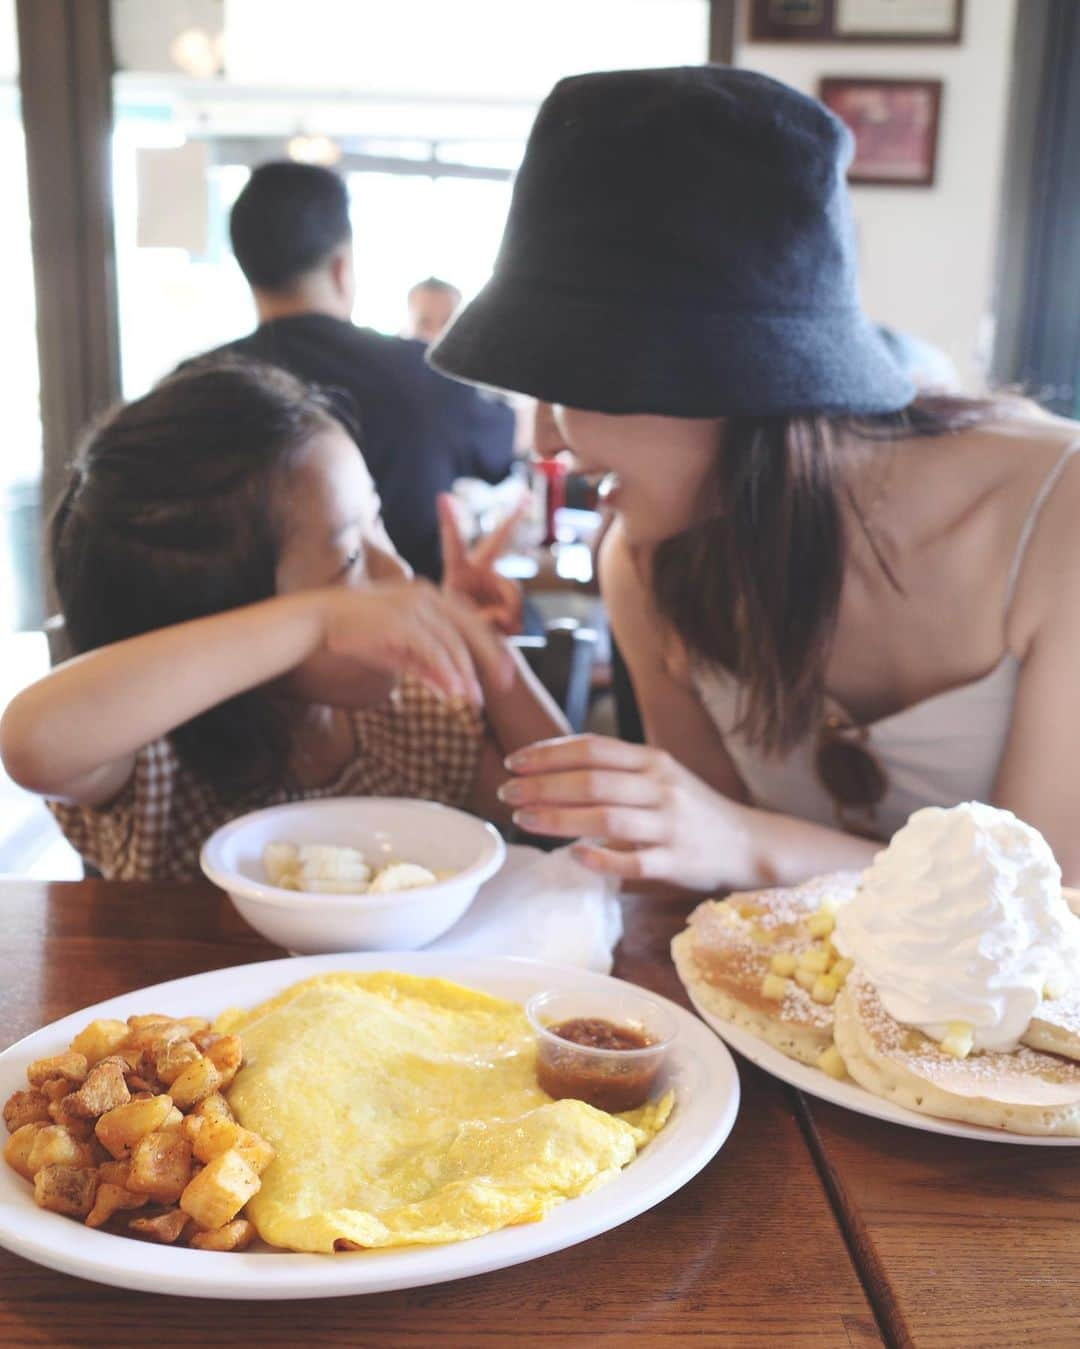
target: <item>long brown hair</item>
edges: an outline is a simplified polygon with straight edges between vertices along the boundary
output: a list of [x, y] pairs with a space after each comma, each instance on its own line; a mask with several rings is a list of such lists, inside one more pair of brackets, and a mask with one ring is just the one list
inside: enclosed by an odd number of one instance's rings
[[[108, 414], [90, 431], [77, 456], [68, 485], [51, 519], [50, 540], [53, 571], [71, 650], [77, 654], [170, 625], [240, 607], [273, 596], [283, 529], [277, 502], [295, 455], [314, 435], [334, 423], [328, 398], [282, 371], [227, 356], [194, 363], [161, 382], [149, 394]], [[290, 746], [289, 728], [281, 709], [265, 690], [257, 687], [217, 705], [175, 729], [169, 737], [183, 762], [215, 786], [232, 789], [285, 780]]]
[[848, 547], [841, 504], [846, 492], [841, 473], [843, 448], [855, 441], [884, 441], [957, 432], [989, 419], [1001, 405], [996, 401], [926, 394], [898, 413], [856, 419], [821, 415], [729, 418], [710, 488], [714, 505], [703, 522], [657, 546], [653, 557], [651, 581], [657, 607], [695, 660], [727, 670], [741, 685], [738, 729], [766, 753], [783, 753], [808, 734], [820, 720], [824, 696], [825, 665], [836, 624]]

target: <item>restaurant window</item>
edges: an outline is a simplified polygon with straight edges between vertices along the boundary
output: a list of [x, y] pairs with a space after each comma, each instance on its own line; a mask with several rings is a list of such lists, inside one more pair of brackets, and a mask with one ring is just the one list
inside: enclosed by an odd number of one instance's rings
[[115, 75], [114, 195], [123, 391], [135, 397], [181, 360], [250, 331], [256, 319], [250, 296], [228, 246], [228, 215], [254, 164], [285, 156], [329, 164], [345, 177], [351, 194], [357, 273], [356, 321], [392, 334], [403, 327], [408, 287], [429, 274], [445, 277], [469, 297], [489, 275], [509, 202], [510, 184], [538, 103], [557, 77], [586, 69], [702, 61], [707, 52], [707, 0], [476, 0], [395, 0], [307, 0], [302, 7], [289, 0], [112, 0]]
[[0, 0], [0, 181], [4, 183], [5, 201], [0, 216], [0, 292], [4, 297], [4, 342], [5, 438], [0, 460], [0, 634], [40, 627], [44, 617], [40, 519], [41, 511], [42, 443], [39, 397], [35, 302], [27, 186], [26, 156], [18, 84], [18, 53], [14, 0]]

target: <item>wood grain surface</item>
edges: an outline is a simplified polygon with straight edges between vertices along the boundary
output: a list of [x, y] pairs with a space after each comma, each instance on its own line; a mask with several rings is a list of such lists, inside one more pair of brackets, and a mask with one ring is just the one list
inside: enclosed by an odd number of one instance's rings
[[[0, 1345], [384, 1344], [388, 1346], [588, 1345], [599, 1339], [647, 1345], [871, 1347], [883, 1342], [797, 1116], [797, 1097], [740, 1060], [743, 1103], [732, 1137], [714, 1160], [682, 1190], [637, 1219], [582, 1245], [503, 1271], [422, 1289], [312, 1302], [227, 1303], [132, 1293], [57, 1274], [0, 1250]], [[155, 886], [94, 881], [46, 885], [0, 880], [4, 935], [0, 948], [0, 1047], [79, 1007], [165, 979], [281, 955], [238, 920], [224, 896], [208, 886]], [[618, 954], [615, 972], [686, 1004], [666, 952], [692, 901], [656, 893], [624, 899], [628, 934]]]
[[1080, 1345], [1080, 1150], [970, 1141], [886, 1124], [804, 1096], [800, 1104], [810, 1141], [889, 1342], [931, 1349], [1075, 1348]]

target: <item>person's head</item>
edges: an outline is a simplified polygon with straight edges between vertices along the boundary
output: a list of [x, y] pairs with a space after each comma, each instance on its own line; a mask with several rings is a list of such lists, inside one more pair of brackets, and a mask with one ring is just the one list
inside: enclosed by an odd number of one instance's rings
[[[407, 573], [383, 530], [377, 493], [361, 457], [322, 395], [284, 372], [250, 362], [216, 360], [194, 365], [165, 380], [147, 395], [109, 414], [90, 432], [50, 525], [53, 573], [69, 641], [75, 654], [181, 622], [220, 613], [284, 593], [400, 577]], [[193, 765], [220, 781], [281, 777], [286, 764], [288, 729], [280, 698], [256, 689], [196, 718], [173, 734], [178, 751]], [[341, 664], [315, 658], [277, 691], [306, 701], [349, 703]]]
[[355, 296], [355, 277], [347, 189], [339, 176], [326, 168], [284, 160], [258, 165], [234, 204], [230, 218], [230, 234], [235, 257], [254, 295], [261, 320], [298, 312], [323, 312], [345, 320], [351, 315]]
[[743, 728], [768, 750], [786, 747], [808, 731], [822, 711], [825, 660], [837, 614], [846, 548], [842, 456], [853, 441], [942, 428], [950, 419], [913, 402], [915, 389], [896, 366], [859, 305], [854, 234], [845, 177], [853, 140], [841, 122], [818, 101], [752, 71], [707, 66], [585, 75], [561, 81], [539, 111], [518, 176], [493, 277], [431, 350], [430, 363], [450, 376], [527, 393], [555, 408], [538, 422], [555, 449], [564, 440], [588, 471], [617, 473], [620, 485], [611, 498], [631, 542], [649, 546], [657, 605], [694, 657], [726, 666], [746, 688]]
[[450, 283], [433, 275], [411, 286], [407, 297], [409, 322], [406, 336], [428, 343], [435, 341], [449, 324], [462, 298], [461, 291]]

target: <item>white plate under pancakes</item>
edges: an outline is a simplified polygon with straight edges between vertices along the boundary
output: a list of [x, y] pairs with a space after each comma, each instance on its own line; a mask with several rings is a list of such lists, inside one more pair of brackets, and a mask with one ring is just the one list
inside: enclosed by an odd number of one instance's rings
[[[147, 1291], [199, 1297], [273, 1299], [340, 1296], [422, 1286], [506, 1267], [563, 1249], [619, 1225], [660, 1202], [690, 1180], [723, 1145], [733, 1125], [739, 1105], [739, 1079], [730, 1053], [699, 1021], [683, 1009], [657, 997], [678, 1019], [678, 1033], [664, 1070], [677, 1102], [667, 1125], [617, 1178], [593, 1193], [566, 1202], [540, 1222], [504, 1229], [470, 1241], [324, 1256], [265, 1250], [225, 1254], [162, 1246], [87, 1228], [74, 1220], [38, 1209], [30, 1185], [0, 1160], [0, 1246], [53, 1269], [111, 1285]], [[229, 1006], [253, 1006], [303, 978], [335, 970], [393, 970], [448, 979], [520, 1002], [542, 989], [582, 990], [617, 985], [620, 981], [585, 971], [510, 958], [467, 958], [446, 953], [383, 953], [316, 956], [232, 967], [142, 989], [77, 1012], [21, 1040], [0, 1055], [0, 1102], [25, 1085], [25, 1069], [35, 1058], [60, 1052], [91, 1019], [151, 1012], [213, 1017]]]
[[1080, 1138], [1024, 1135], [999, 1129], [967, 1124], [913, 1111], [876, 1096], [852, 1081], [838, 1081], [819, 1069], [790, 1058], [749, 1031], [715, 1015], [702, 1006], [688, 989], [688, 994], [700, 1015], [728, 1045], [763, 1070], [800, 1090], [832, 1103], [871, 1117], [925, 1131], [974, 1140], [1045, 1147], [1080, 1147]]

